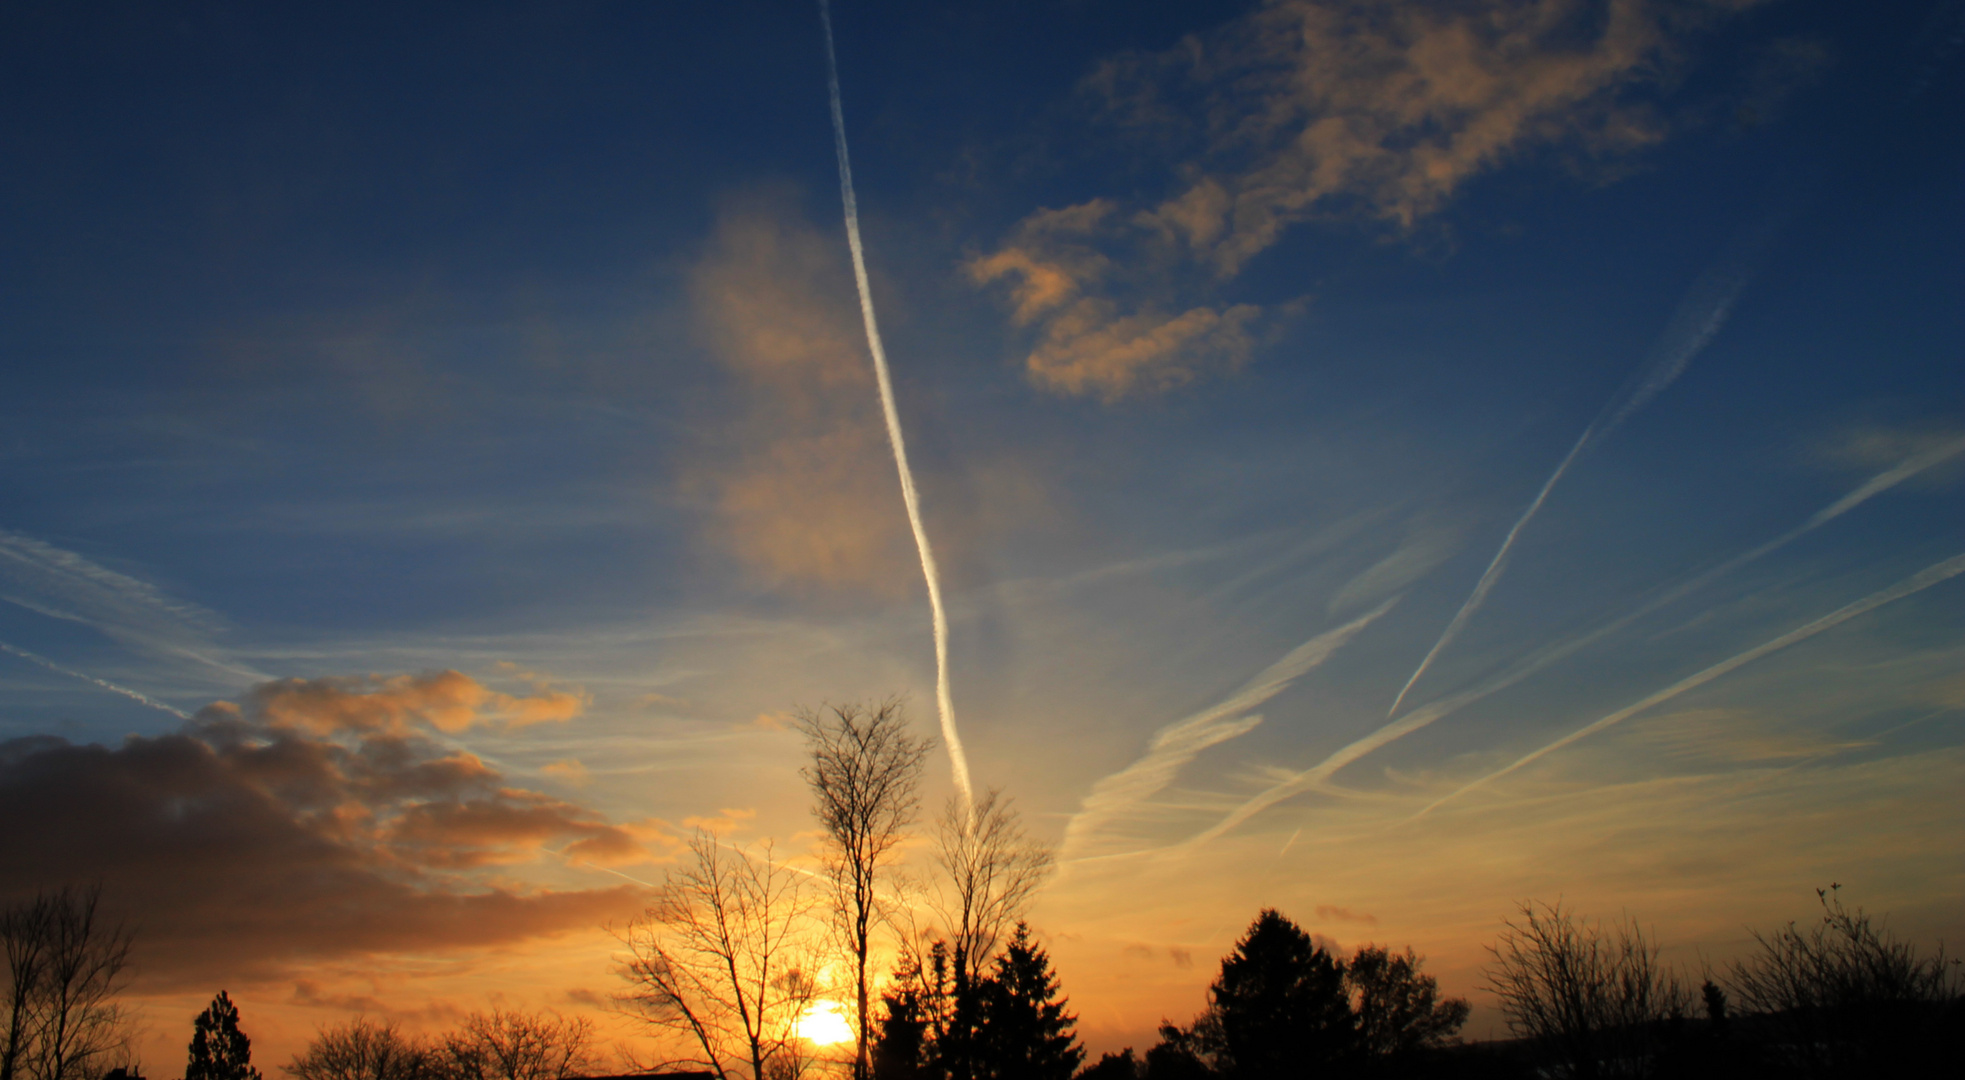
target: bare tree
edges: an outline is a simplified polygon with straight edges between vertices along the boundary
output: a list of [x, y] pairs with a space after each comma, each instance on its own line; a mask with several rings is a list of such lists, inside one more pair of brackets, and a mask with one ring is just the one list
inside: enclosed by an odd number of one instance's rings
[[1958, 1018], [1948, 1014], [1965, 992], [1953, 960], [1948, 959], [1941, 944], [1930, 956], [1876, 924], [1861, 908], [1847, 909], [1839, 899], [1839, 884], [1817, 890], [1823, 916], [1805, 931], [1792, 922], [1773, 934], [1755, 933], [1759, 953], [1731, 964], [1728, 982], [1747, 1009], [1764, 1014], [1782, 1035], [1773, 1051], [1799, 1075], [1926, 1075], [1943, 1055], [1946, 1031]]
[[436, 1058], [437, 1050], [401, 1033], [395, 1022], [359, 1018], [320, 1030], [304, 1051], [283, 1068], [298, 1080], [436, 1080], [441, 1074]]
[[1687, 1015], [1691, 996], [1676, 974], [1659, 962], [1659, 949], [1632, 919], [1610, 924], [1582, 920], [1559, 904], [1540, 907], [1524, 902], [1521, 922], [1506, 921], [1504, 933], [1489, 950], [1494, 958], [1486, 970], [1487, 985], [1498, 998], [1511, 1032], [1531, 1042], [1560, 1074], [1578, 1080], [1614, 1076], [1650, 1076], [1665, 1022]]
[[798, 1020], [817, 995], [810, 952], [810, 903], [799, 874], [773, 860], [768, 842], [757, 857], [731, 849], [700, 829], [690, 842], [693, 864], [670, 873], [654, 905], [630, 923], [623, 939], [630, 953], [620, 972], [631, 988], [617, 999], [626, 1010], [653, 1026], [692, 1041], [703, 1056], [692, 1061], [727, 1079], [733, 1069], [747, 1064], [751, 1080], [762, 1080], [789, 1065], [794, 1075], [802, 1065], [796, 1044]]
[[109, 923], [100, 910], [100, 885], [43, 893], [0, 914], [0, 930], [8, 962], [6, 1043], [0, 1047], [0, 1080], [70, 1080], [94, 1074], [101, 1059], [123, 1047], [125, 1018], [115, 1003], [129, 959], [133, 936], [123, 925]]
[[976, 983], [1007, 932], [1023, 915], [1031, 897], [1047, 877], [1054, 860], [1049, 848], [1028, 837], [1010, 800], [992, 788], [970, 807], [958, 797], [951, 797], [936, 828], [936, 857], [945, 878], [936, 906], [950, 936], [957, 986]]
[[898, 700], [890, 699], [870, 708], [851, 703], [819, 711], [801, 710], [797, 721], [807, 740], [812, 762], [800, 772], [814, 794], [814, 813], [827, 832], [826, 879], [831, 888], [831, 910], [855, 965], [855, 1077], [864, 1080], [869, 1074], [868, 1050], [871, 1039], [869, 957], [875, 925], [885, 916], [879, 885], [905, 830], [918, 819], [920, 770], [932, 743], [909, 733], [904, 709]]
[[593, 1024], [585, 1018], [563, 1018], [551, 1011], [535, 1014], [495, 1009], [492, 1013], [471, 1013], [460, 1029], [444, 1038], [443, 1071], [457, 1080], [563, 1080], [584, 1073], [593, 1063]]

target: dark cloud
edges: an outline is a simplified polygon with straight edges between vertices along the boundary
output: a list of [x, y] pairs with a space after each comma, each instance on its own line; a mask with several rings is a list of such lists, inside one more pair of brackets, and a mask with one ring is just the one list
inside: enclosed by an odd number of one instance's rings
[[[341, 724], [345, 687], [288, 680], [246, 696], [247, 709], [219, 702], [175, 734], [129, 738], [121, 746], [79, 745], [48, 735], [0, 742], [0, 842], [0, 901], [10, 902], [60, 883], [101, 880], [114, 907], [138, 929], [140, 977], [147, 990], [290, 975], [295, 966], [331, 957], [488, 946], [590, 927], [632, 913], [644, 902], [634, 888], [523, 891], [478, 879], [473, 869], [536, 859], [549, 846], [590, 862], [631, 863], [651, 858], [635, 836], [585, 807], [508, 785], [495, 769], [404, 724]], [[295, 703], [320, 702], [317, 715]]]

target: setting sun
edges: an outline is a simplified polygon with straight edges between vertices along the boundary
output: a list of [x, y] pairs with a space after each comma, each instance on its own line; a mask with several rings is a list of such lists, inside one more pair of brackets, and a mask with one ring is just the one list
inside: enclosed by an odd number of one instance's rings
[[810, 1006], [797, 1022], [798, 1037], [816, 1046], [829, 1046], [852, 1042], [854, 1038], [853, 1028], [844, 1014], [843, 1009], [837, 1002], [821, 1001]]

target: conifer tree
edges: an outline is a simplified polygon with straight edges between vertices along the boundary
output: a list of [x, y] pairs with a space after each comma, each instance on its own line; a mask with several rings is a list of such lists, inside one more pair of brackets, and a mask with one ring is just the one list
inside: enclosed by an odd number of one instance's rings
[[993, 971], [980, 989], [981, 1022], [977, 1029], [976, 1080], [1070, 1080], [1084, 1058], [1084, 1048], [1075, 1040], [1075, 1016], [1066, 1011], [1067, 1000], [1059, 997], [1060, 982], [1050, 969], [1047, 952], [1031, 941], [1028, 924], [1019, 921], [1005, 951], [996, 959]]
[[239, 1011], [225, 991], [221, 990], [210, 1006], [196, 1017], [184, 1080], [261, 1080], [261, 1073], [250, 1064], [250, 1039], [239, 1027]]

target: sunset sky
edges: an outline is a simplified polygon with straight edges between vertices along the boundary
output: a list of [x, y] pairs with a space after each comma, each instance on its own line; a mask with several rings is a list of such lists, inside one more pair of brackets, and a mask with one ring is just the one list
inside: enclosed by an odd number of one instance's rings
[[[1030, 913], [1094, 1051], [1137, 1045], [1198, 1009], [1217, 960], [1263, 905], [1340, 944], [1413, 945], [1486, 1036], [1499, 1023], [1479, 971], [1501, 919], [1529, 898], [1642, 921], [1689, 970], [1738, 954], [1755, 928], [1806, 917], [1826, 883], [1919, 941], [1965, 938], [1965, 1], [1683, 0], [836, 3], [833, 31], [871, 286], [948, 607], [954, 711], [977, 787], [1003, 788], [1060, 862]], [[902, 694], [921, 735], [939, 737], [928, 602], [877, 397], [842, 218], [818, 8], [804, 0], [708, 4], [14, 4], [0, 21], [0, 900], [94, 879], [135, 928], [146, 1073], [179, 1076], [192, 1014], [227, 988], [269, 1076], [320, 1026], [364, 1013], [435, 1031], [492, 1004], [593, 1016], [626, 1051], [656, 1053], [609, 1013], [616, 941], [695, 826], [800, 856], [813, 845], [797, 709]], [[954, 789], [939, 748], [924, 785], [932, 808]]]

